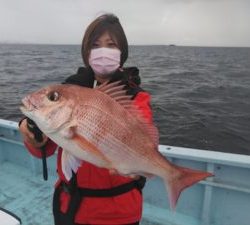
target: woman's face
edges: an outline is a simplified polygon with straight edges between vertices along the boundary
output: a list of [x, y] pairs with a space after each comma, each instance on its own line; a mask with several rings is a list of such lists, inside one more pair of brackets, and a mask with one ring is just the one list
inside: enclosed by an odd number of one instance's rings
[[118, 46], [115, 40], [112, 39], [108, 32], [106, 32], [102, 34], [93, 44], [92, 49], [104, 47], [109, 48], [114, 48], [118, 49]]
[[97, 80], [102, 83], [105, 81], [109, 80], [111, 76], [120, 66], [120, 61], [121, 53], [120, 49], [119, 49], [116, 41], [112, 39], [108, 32], [105, 32], [94, 42], [89, 55], [89, 64], [92, 69], [94, 72], [96, 80]]

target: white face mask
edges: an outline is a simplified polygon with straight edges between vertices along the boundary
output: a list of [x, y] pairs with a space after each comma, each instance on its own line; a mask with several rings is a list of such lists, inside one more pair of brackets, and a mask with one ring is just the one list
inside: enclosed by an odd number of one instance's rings
[[98, 75], [104, 77], [111, 74], [112, 73], [120, 67], [120, 60], [121, 52], [119, 49], [113, 48], [108, 48], [102, 47], [100, 48], [92, 49], [90, 53], [89, 59], [89, 63], [91, 67], [97, 76]]

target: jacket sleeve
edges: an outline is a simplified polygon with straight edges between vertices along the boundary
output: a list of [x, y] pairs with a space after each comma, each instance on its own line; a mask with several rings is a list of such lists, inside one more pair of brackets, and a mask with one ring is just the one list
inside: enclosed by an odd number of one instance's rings
[[149, 93], [142, 91], [135, 96], [134, 101], [135, 104], [141, 112], [143, 116], [148, 122], [152, 123], [153, 121], [153, 117], [151, 108], [150, 103], [151, 97]]
[[[56, 144], [52, 141], [49, 139], [45, 146], [43, 147], [45, 147], [46, 157], [48, 157], [54, 154], [57, 148], [57, 144]], [[40, 149], [38, 148], [33, 147], [32, 145], [24, 141], [24, 144], [25, 146], [32, 155], [39, 158], [42, 158], [42, 154]]]

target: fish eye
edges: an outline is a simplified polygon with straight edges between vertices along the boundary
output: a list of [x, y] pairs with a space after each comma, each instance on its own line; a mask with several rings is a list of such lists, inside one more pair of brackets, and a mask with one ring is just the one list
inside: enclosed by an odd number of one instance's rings
[[59, 93], [55, 91], [53, 91], [49, 93], [48, 96], [47, 96], [50, 101], [57, 101], [59, 98]]

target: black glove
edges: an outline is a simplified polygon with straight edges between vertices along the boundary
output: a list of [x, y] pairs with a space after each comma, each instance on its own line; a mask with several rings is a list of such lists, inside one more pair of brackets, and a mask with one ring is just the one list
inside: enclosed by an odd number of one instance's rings
[[[41, 142], [43, 141], [43, 137], [42, 132], [35, 123], [34, 121], [28, 118], [27, 119], [27, 126], [28, 130], [34, 134], [34, 137], [37, 142]], [[43, 171], [43, 176], [44, 180], [47, 180], [48, 178], [47, 164], [46, 159], [46, 150], [44, 146], [40, 148], [42, 155]]]
[[34, 121], [28, 118], [27, 119], [27, 126], [28, 130], [34, 134], [34, 137], [37, 142], [42, 142], [43, 140], [42, 132], [35, 123]]

